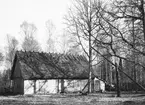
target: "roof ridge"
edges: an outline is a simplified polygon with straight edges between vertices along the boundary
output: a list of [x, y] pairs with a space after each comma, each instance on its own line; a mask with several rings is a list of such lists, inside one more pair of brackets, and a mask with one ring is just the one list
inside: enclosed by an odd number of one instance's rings
[[18, 50], [17, 49], [16, 54], [21, 53], [36, 53], [41, 54], [39, 53], [46, 54], [50, 55], [48, 54], [52, 55], [52, 54], [57, 56], [61, 55], [66, 56], [70, 56], [71, 58], [75, 57], [76, 58], [82, 58], [80, 57], [85, 58], [87, 58], [83, 55], [78, 54], [66, 53], [59, 53], [53, 52], [55, 53], [51, 52], [46, 52], [42, 51], [40, 52], [32, 51], [28, 51]]

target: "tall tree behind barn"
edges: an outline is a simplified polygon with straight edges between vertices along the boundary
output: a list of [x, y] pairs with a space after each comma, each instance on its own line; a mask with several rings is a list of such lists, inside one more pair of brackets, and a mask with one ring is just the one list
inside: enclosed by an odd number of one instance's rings
[[15, 52], [16, 52], [18, 48], [17, 45], [18, 47], [18, 42], [16, 38], [8, 34], [7, 35], [7, 40], [6, 53], [6, 63], [7, 61], [8, 65], [7, 64], [8, 68], [11, 68], [13, 63]]
[[31, 23], [27, 23], [25, 20], [20, 26], [23, 34], [24, 36], [24, 42], [22, 44], [22, 49], [25, 51], [33, 51], [38, 52], [36, 51], [41, 51], [41, 48], [38, 42], [35, 37], [35, 36], [37, 29], [35, 25]]
[[53, 40], [53, 38], [55, 34], [56, 28], [52, 21], [51, 20], [47, 20], [49, 21], [46, 21], [46, 29], [48, 37], [47, 44], [47, 50], [46, 48], [47, 52], [56, 52], [55, 45], [55, 40]]

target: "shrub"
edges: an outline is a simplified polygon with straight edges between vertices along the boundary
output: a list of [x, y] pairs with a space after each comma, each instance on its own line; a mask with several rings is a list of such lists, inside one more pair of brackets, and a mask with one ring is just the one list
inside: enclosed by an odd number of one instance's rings
[[7, 95], [12, 94], [12, 82], [10, 78], [10, 69], [6, 70], [2, 71], [4, 72], [0, 72], [0, 95]]

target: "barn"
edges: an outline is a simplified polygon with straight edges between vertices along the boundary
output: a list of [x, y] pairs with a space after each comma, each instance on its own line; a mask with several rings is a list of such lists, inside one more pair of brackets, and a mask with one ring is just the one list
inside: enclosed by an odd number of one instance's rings
[[[65, 84], [73, 83], [75, 82], [71, 80], [80, 81], [82, 82], [77, 82], [79, 89], [81, 89], [84, 87], [85, 87], [89, 72], [88, 69], [88, 61], [85, 56], [79, 55], [66, 54], [48, 53], [40, 52], [42, 53], [37, 52], [33, 52], [17, 51], [15, 55], [11, 72], [11, 78], [13, 82], [13, 93], [16, 94], [25, 94], [25, 85], [26, 81], [32, 81], [29, 83], [31, 83], [30, 87], [33, 87], [34, 90], [33, 93], [36, 93], [36, 91], [41, 90], [45, 82], [47, 85], [43, 87], [47, 87], [46, 88], [52, 87], [52, 85], [50, 85], [50, 81], [55, 81], [55, 84], [56, 92], [60, 92], [59, 88], [61, 88], [66, 85]], [[92, 76], [92, 79], [94, 79], [94, 76]], [[39, 89], [36, 88], [40, 87], [39, 88]], [[68, 89], [67, 89], [65, 90], [70, 90]], [[63, 89], [60, 90], [62, 91]]]

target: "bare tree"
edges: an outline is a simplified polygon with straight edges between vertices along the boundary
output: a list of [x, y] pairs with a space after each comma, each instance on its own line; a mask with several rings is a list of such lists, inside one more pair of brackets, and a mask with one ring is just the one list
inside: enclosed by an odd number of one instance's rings
[[77, 41], [77, 40], [76, 36], [72, 36], [71, 33], [70, 34], [66, 28], [65, 30], [64, 28], [63, 33], [61, 36], [61, 46], [62, 44], [61, 49], [63, 53], [65, 53], [78, 54], [80, 54], [82, 52], [82, 48], [81, 50], [80, 47]]
[[11, 69], [13, 65], [13, 62], [15, 54], [18, 48], [18, 42], [16, 38], [8, 34], [7, 35], [7, 40], [6, 53], [6, 57], [7, 69], [5, 73], [4, 74], [3, 78], [5, 78], [3, 82], [5, 82], [6, 85], [8, 85], [4, 87], [8, 89], [9, 90], [6, 90], [10, 92], [13, 85], [11, 80], [10, 77], [11, 73]]
[[4, 60], [4, 55], [1, 51], [0, 54], [0, 64], [1, 66]]
[[[67, 22], [68, 27], [69, 25], [70, 32], [78, 37], [80, 44], [84, 50], [84, 51], [88, 56], [91, 63], [93, 59], [90, 60], [90, 53], [92, 57], [91, 51], [92, 52], [93, 50], [97, 56], [97, 58], [101, 57], [108, 62], [113, 66], [116, 67], [116, 61], [120, 59], [124, 60], [128, 62], [134, 63], [134, 65], [140, 66], [144, 69], [144, 66], [143, 59], [141, 58], [136, 61], [137, 56], [134, 56], [135, 55], [139, 54], [140, 58], [144, 56], [144, 11], [139, 8], [141, 7], [143, 8], [144, 1], [142, 0], [133, 0], [127, 1], [119, 0], [113, 1], [113, 5], [107, 5], [102, 3], [98, 0], [99, 1], [88, 0], [90, 1], [80, 0], [76, 0], [76, 4], [74, 7], [75, 9], [69, 11], [69, 18], [66, 18]], [[144, 90], [145, 88], [135, 80], [136, 76], [136, 71], [134, 66], [134, 78], [128, 74], [122, 69], [118, 68], [118, 71], [123, 73], [123, 75], [124, 75]], [[89, 42], [89, 53], [88, 52], [84, 46], [84, 40]], [[108, 56], [108, 55], [113, 58], [111, 62], [106, 56]], [[133, 55], [135, 59], [132, 57], [129, 58], [128, 55], [130, 56], [132, 53]]]
[[[115, 0], [113, 3], [111, 11], [106, 11], [109, 13], [107, 14], [113, 17], [111, 18], [119, 24], [116, 26], [108, 22], [117, 33], [118, 31], [118, 35], [114, 37], [116, 37], [116, 39], [120, 40], [120, 41], [124, 47], [121, 48], [123, 52], [124, 49], [125, 54], [124, 52], [125, 58], [122, 59], [129, 61], [127, 62], [131, 62], [131, 64], [135, 66], [131, 67], [130, 73], [135, 81], [137, 82], [137, 74], [142, 70], [137, 70], [139, 66], [143, 68], [144, 70], [144, 66], [145, 66], [143, 62], [144, 58], [144, 50], [145, 28], [145, 24], [144, 19], [145, 21], [144, 14], [144, 0], [133, 0], [127, 1], [119, 0]], [[116, 56], [121, 57], [120, 55], [116, 55]], [[118, 21], [120, 21], [124, 24], [122, 24]]]
[[18, 46], [18, 42], [16, 38], [12, 36], [11, 37], [8, 33], [7, 36], [7, 44], [6, 51], [7, 49], [6, 54], [6, 61], [8, 62], [9, 66], [9, 68], [11, 68], [13, 64], [13, 60], [15, 55], [16, 50], [17, 52]]
[[0, 52], [0, 61], [3, 61], [4, 59], [4, 54], [3, 56], [2, 52]]
[[69, 11], [68, 16], [65, 17], [65, 20], [68, 22], [66, 23], [69, 27], [69, 30], [72, 35], [77, 36], [79, 44], [82, 48], [87, 56], [89, 60], [89, 68], [88, 68], [90, 72], [88, 75], [89, 75], [88, 84], [88, 92], [91, 92], [91, 85], [92, 69], [92, 61], [94, 58], [92, 56], [93, 37], [91, 36], [96, 36], [96, 30], [98, 29], [98, 25], [96, 24], [98, 20], [96, 18], [98, 10], [95, 9], [98, 4], [98, 2], [93, 0], [76, 0], [74, 1], [74, 5]]
[[[108, 53], [117, 58], [120, 58], [128, 62], [133, 65], [135, 65], [131, 67], [131, 71], [130, 69], [128, 69], [123, 73], [129, 78], [133, 81], [133, 82], [139, 86], [144, 90], [144, 87], [140, 84], [138, 82], [136, 77], [138, 72], [140, 72], [140, 70], [137, 71], [137, 66], [139, 69], [139, 66], [143, 68], [144, 68], [144, 63], [142, 62], [144, 58], [144, 20], [143, 16], [144, 12], [144, 7], [143, 10], [139, 10], [141, 9], [139, 8], [143, 6], [143, 0], [133, 0], [127, 1], [119, 0], [115, 0], [114, 2], [113, 0], [113, 5], [111, 5], [110, 10], [108, 9], [102, 9], [105, 15], [104, 15], [101, 13], [99, 13], [101, 17], [100, 16], [101, 22], [100, 20], [99, 25], [102, 29], [103, 33], [109, 37], [111, 37], [107, 40], [109, 43], [104, 42], [106, 41], [101, 41], [99, 40], [101, 43], [101, 45], [106, 46], [108, 45], [109, 48]], [[130, 70], [129, 73], [130, 74], [124, 73], [128, 71], [129, 70]], [[96, 52], [101, 53], [96, 50]], [[96, 41], [97, 43], [98, 41], [98, 40]], [[122, 69], [121, 72], [123, 72]], [[132, 73], [133, 70], [133, 75]]]
[[35, 35], [37, 29], [35, 25], [30, 23], [27, 23], [25, 20], [20, 26], [24, 35], [25, 35], [24, 41], [22, 45], [22, 49], [26, 51], [41, 51], [41, 48], [37, 40], [36, 40], [34, 35]]
[[62, 46], [61, 45], [61, 49], [63, 53], [67, 53], [69, 48], [69, 42], [68, 41], [70, 37], [69, 36], [66, 30], [64, 28], [63, 33], [61, 36], [61, 40], [62, 38], [61, 42]]
[[23, 50], [28, 51], [35, 51], [36, 52], [41, 51], [41, 49], [37, 40], [35, 39], [33, 38], [35, 37], [26, 37], [25, 36], [24, 41], [22, 45]]
[[55, 52], [55, 42], [52, 38], [54, 34], [56, 28], [52, 21], [51, 20], [47, 20], [49, 21], [46, 21], [46, 29], [48, 34], [47, 47], [47, 51], [50, 52]]

